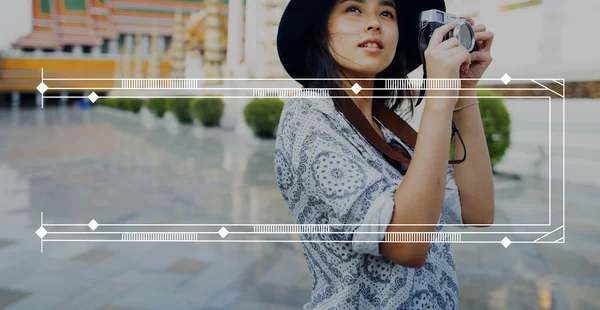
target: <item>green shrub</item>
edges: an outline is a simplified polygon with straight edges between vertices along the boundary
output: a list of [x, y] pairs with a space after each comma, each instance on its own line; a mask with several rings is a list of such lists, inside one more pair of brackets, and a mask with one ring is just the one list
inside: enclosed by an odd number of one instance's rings
[[126, 109], [134, 113], [138, 113], [141, 109], [145, 102], [145, 100], [137, 98], [131, 98], [126, 100]]
[[116, 109], [117, 107], [117, 103], [119, 99], [111, 98], [102, 98], [99, 100], [104, 101], [104, 105], [110, 108]]
[[487, 91], [481, 90], [477, 92], [479, 100], [480, 112], [482, 119], [487, 144], [492, 166], [494, 166], [500, 162], [504, 156], [511, 143], [511, 123], [510, 116], [502, 98], [488, 98], [491, 96], [498, 96], [498, 94], [492, 91]]
[[166, 112], [167, 104], [165, 99], [163, 98], [151, 98], [146, 102], [146, 106], [151, 113], [160, 118], [163, 117], [164, 113]]
[[283, 110], [284, 104], [280, 99], [274, 98], [264, 98], [262, 99], [254, 99], [245, 107], [244, 112], [245, 121], [256, 136], [264, 138], [271, 138], [275, 137], [276, 132], [282, 110]]
[[186, 98], [172, 98], [167, 101], [167, 110], [171, 112], [176, 116], [180, 123], [192, 123], [193, 120], [190, 109], [190, 100]]
[[[493, 167], [501, 161], [505, 154], [511, 143], [510, 135], [511, 133], [511, 122], [509, 113], [503, 102], [503, 98], [489, 98], [493, 96], [498, 96], [498, 94], [492, 91], [480, 90], [477, 91], [480, 113], [483, 125], [490, 158]], [[450, 151], [450, 158], [455, 158], [455, 149], [462, 149], [462, 145], [457, 135], [454, 135], [453, 146]], [[467, 157], [469, 152], [467, 147]]]
[[203, 98], [195, 100], [191, 104], [191, 113], [194, 118], [198, 120], [203, 126], [208, 127], [218, 127], [220, 123], [224, 110], [224, 104], [222, 99], [218, 98]]
[[109, 104], [111, 100], [110, 98], [101, 98], [97, 100], [95, 104], [98, 106], [102, 106], [109, 107]]
[[115, 108], [121, 110], [127, 110], [127, 98], [114, 98], [115, 102], [113, 103], [114, 107]]
[[123, 110], [124, 111], [130, 111], [129, 106], [129, 104], [130, 98], [121, 98], [123, 99], [119, 99], [119, 104], [118, 102], [119, 109]]

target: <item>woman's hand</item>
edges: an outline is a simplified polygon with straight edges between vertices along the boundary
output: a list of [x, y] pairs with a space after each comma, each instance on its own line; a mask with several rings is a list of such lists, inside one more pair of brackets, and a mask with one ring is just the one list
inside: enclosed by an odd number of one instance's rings
[[[458, 79], [460, 75], [459, 71], [462, 64], [471, 62], [471, 56], [466, 49], [460, 44], [459, 40], [455, 38], [451, 38], [447, 40], [443, 40], [444, 36], [456, 26], [458, 21], [454, 20], [436, 29], [433, 33], [428, 46], [424, 53], [426, 65], [426, 73], [428, 79]], [[449, 98], [440, 98], [440, 100], [455, 105], [457, 101], [458, 94], [458, 90], [439, 90], [434, 88], [428, 91], [430, 96], [441, 96]]]
[[461, 18], [466, 19], [474, 27], [476, 44], [478, 48], [478, 50], [471, 53], [471, 61], [470, 66], [468, 63], [461, 66], [460, 77], [462, 79], [473, 79], [471, 80], [462, 80], [461, 88], [476, 88], [478, 81], [483, 75], [486, 69], [488, 68], [492, 61], [491, 52], [491, 46], [493, 41], [494, 35], [492, 32], [486, 31], [486, 26], [482, 24], [476, 25], [473, 19], [468, 16], [461, 16]]

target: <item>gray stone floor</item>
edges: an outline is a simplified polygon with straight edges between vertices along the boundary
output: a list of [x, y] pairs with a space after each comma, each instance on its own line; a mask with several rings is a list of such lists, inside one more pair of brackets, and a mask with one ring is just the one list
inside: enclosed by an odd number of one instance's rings
[[[40, 213], [44, 211], [44, 223], [88, 223], [92, 218], [101, 223], [123, 224], [268, 223], [284, 224], [293, 222], [275, 184], [272, 162], [273, 141], [261, 141], [220, 130], [202, 130], [189, 126], [174, 129], [160, 126], [148, 130], [137, 117], [124, 117], [100, 111], [47, 108], [43, 110], [0, 111], [0, 290], [0, 309], [130, 309], [299, 309], [310, 297], [311, 279], [298, 243], [180, 243], [44, 242], [44, 252], [40, 254], [40, 239], [33, 233], [40, 227]], [[550, 301], [552, 309], [600, 309], [600, 236], [598, 203], [600, 192], [597, 188], [567, 183], [567, 227], [565, 244], [514, 244], [506, 249], [498, 244], [454, 244], [459, 275], [461, 309], [539, 309]], [[539, 221], [544, 208], [547, 217], [548, 182], [544, 180], [507, 181], [498, 179], [496, 222], [513, 223]], [[555, 206], [561, 203], [560, 184], [553, 184], [552, 200]], [[48, 231], [90, 231], [87, 227], [48, 227]], [[182, 231], [172, 227], [148, 227], [138, 231]], [[98, 231], [121, 232], [121, 227], [100, 227]], [[60, 233], [46, 236], [59, 239]]]

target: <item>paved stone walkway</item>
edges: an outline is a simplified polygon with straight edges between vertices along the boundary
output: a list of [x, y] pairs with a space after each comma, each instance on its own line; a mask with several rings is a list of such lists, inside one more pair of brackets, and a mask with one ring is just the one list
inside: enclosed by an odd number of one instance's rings
[[[44, 223], [88, 223], [92, 218], [101, 223], [123, 224], [216, 223], [293, 223], [275, 184], [272, 162], [273, 141], [259, 141], [221, 130], [199, 130], [189, 126], [173, 129], [160, 126], [146, 129], [137, 117], [121, 117], [106, 112], [48, 108], [43, 110], [0, 111], [0, 295], [0, 309], [130, 309], [299, 309], [310, 297], [311, 278], [298, 243], [154, 243], [44, 242], [44, 254], [40, 253], [40, 240], [34, 233], [40, 225], [40, 213], [44, 211]], [[538, 309], [551, 301], [552, 309], [599, 309], [600, 302], [600, 236], [597, 188], [567, 184], [567, 244], [514, 244], [506, 249], [498, 244], [455, 244], [460, 286], [460, 309]], [[520, 181], [498, 180], [496, 221], [508, 223], [539, 220], [539, 208], [548, 204], [547, 181], [527, 179]], [[181, 231], [175, 228], [150, 227], [143, 231]], [[99, 227], [98, 231], [121, 232], [120, 227]], [[66, 227], [52, 227], [52, 231], [67, 231]], [[68, 231], [90, 231], [86, 226]]]

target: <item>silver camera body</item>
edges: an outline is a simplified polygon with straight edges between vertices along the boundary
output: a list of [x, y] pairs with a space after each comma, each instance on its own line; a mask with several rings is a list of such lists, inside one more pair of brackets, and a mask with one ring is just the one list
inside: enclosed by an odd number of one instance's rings
[[467, 20], [461, 19], [457, 16], [446, 12], [435, 9], [425, 11], [421, 12], [419, 17], [421, 37], [420, 40], [424, 40], [425, 45], [429, 45], [429, 40], [435, 30], [453, 20], [459, 20], [457, 26], [444, 36], [444, 40], [446, 40], [453, 37], [458, 39], [461, 45], [466, 48], [469, 53], [477, 49], [475, 41], [475, 32], [471, 24]]

